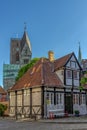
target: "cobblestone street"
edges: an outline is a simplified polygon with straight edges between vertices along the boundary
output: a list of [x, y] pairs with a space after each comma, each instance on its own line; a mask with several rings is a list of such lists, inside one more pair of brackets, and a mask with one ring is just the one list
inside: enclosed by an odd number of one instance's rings
[[[50, 122], [51, 121], [47, 122], [49, 121], [45, 122], [47, 121], [43, 122], [45, 121], [28, 121], [30, 120], [25, 121], [21, 121], [17, 120], [19, 121], [8, 119], [0, 119], [0, 130], [87, 130], [87, 124], [85, 120], [87, 119], [87, 118], [84, 119], [85, 123], [82, 121], [82, 123], [78, 122], [79, 118], [77, 118], [77, 123], [72, 121], [72, 123], [69, 122], [64, 123], [64, 120], [68, 120], [67, 121], [69, 120], [69, 118], [65, 119], [59, 119], [59, 120], [57, 119]], [[74, 118], [70, 118], [70, 121], [72, 119]], [[61, 123], [59, 122], [56, 121], [61, 121]], [[63, 124], [62, 122], [63, 120]], [[83, 121], [83, 118], [82, 119]], [[76, 119], [75, 120], [76, 122]], [[81, 122], [81, 119], [80, 120]]]

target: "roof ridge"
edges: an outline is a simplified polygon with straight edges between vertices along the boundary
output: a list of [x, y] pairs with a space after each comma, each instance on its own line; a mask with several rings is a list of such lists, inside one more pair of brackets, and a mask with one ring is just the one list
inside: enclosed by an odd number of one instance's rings
[[44, 77], [43, 70], [44, 72], [43, 68], [44, 64], [44, 60], [45, 59], [41, 58], [41, 78], [42, 76], [41, 80], [42, 79], [41, 83], [43, 86], [44, 82]]
[[65, 57], [69, 55], [71, 56], [74, 52], [67, 54], [55, 60], [54, 62]]
[[61, 67], [64, 67], [72, 55], [74, 55], [74, 52], [73, 52], [71, 53], [70, 53], [62, 57], [61, 57], [58, 59], [54, 61], [55, 66], [55, 70]]

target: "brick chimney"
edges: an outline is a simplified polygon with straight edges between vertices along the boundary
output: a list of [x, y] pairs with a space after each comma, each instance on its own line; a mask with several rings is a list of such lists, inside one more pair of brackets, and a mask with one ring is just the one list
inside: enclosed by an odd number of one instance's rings
[[48, 57], [51, 62], [55, 61], [54, 60], [54, 52], [53, 51], [49, 51], [48, 53]]

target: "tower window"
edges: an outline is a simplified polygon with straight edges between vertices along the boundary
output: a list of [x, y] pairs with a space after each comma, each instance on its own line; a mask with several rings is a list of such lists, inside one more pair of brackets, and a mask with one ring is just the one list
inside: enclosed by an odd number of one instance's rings
[[24, 59], [24, 64], [26, 64], [30, 61], [28, 59]]
[[18, 48], [18, 44], [17, 42], [17, 46]]
[[19, 61], [19, 52], [16, 52], [16, 61]]

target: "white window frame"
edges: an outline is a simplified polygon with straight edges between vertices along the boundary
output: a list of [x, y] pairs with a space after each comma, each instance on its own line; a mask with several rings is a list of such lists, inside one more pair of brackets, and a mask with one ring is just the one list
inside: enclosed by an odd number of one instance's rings
[[66, 70], [66, 78], [68, 79], [72, 79], [72, 71], [70, 70]]

